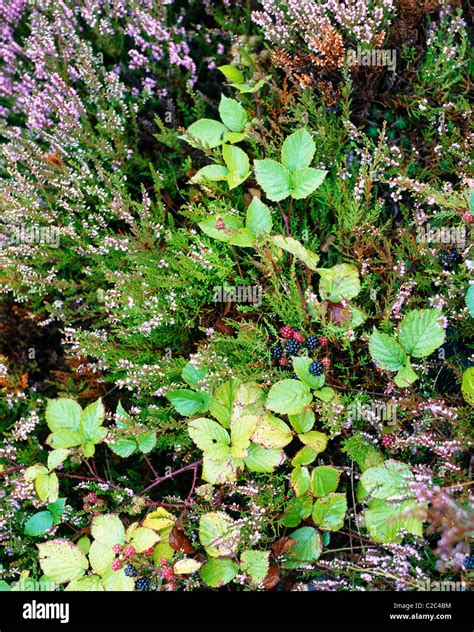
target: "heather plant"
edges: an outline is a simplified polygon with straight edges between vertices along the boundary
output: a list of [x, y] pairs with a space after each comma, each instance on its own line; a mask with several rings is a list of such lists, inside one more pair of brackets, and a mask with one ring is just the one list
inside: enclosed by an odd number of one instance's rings
[[[51, 589], [107, 591], [280, 590], [419, 590], [420, 582], [466, 579], [471, 566], [472, 504], [469, 479], [473, 413], [471, 228], [474, 214], [471, 175], [468, 170], [467, 28], [457, 3], [264, 1], [251, 10], [248, 2], [38, 2], [1, 4], [0, 125], [1, 276], [0, 353], [0, 590], [30, 590], [41, 582]], [[392, 47], [397, 55], [396, 71], [348, 63], [350, 50], [375, 51]]]

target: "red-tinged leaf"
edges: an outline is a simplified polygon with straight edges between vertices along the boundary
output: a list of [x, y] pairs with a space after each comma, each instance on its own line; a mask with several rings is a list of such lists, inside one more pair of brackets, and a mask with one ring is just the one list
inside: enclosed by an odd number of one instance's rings
[[335, 303], [328, 301], [324, 301], [322, 305], [325, 309], [328, 319], [336, 325], [342, 325], [350, 320], [350, 310], [341, 303]]
[[296, 541], [287, 536], [282, 537], [273, 544], [271, 548], [273, 554], [275, 558], [279, 557], [289, 550], [296, 542]]
[[195, 549], [192, 544], [188, 537], [184, 533], [184, 532], [174, 527], [171, 532], [169, 538], [169, 543], [170, 547], [177, 551], [183, 552], [187, 554], [191, 554], [195, 552]]
[[269, 570], [265, 578], [262, 583], [262, 587], [266, 590], [270, 590], [276, 587], [279, 581], [280, 577], [279, 570], [277, 566], [270, 566]]

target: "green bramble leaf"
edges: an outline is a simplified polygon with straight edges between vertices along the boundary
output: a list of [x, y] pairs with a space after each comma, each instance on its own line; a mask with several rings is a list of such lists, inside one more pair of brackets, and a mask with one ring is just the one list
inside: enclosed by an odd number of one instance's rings
[[316, 500], [313, 507], [312, 518], [315, 524], [319, 526], [321, 530], [337, 531], [343, 527], [344, 519], [347, 509], [347, 504], [346, 495], [339, 493], [332, 493]]
[[330, 466], [320, 466], [315, 468], [314, 468], [311, 474], [311, 492], [314, 496], [319, 497], [325, 496], [333, 492], [335, 492], [339, 483], [340, 473], [338, 470]]
[[89, 551], [89, 560], [92, 568], [97, 574], [101, 576], [111, 569], [112, 563], [115, 557], [112, 546], [95, 540], [90, 546]]
[[200, 418], [190, 421], [188, 427], [188, 432], [191, 438], [198, 447], [205, 452], [207, 457], [211, 459], [218, 460], [227, 458], [230, 454], [230, 438], [228, 432], [218, 423], [212, 420], [205, 418]]
[[191, 416], [197, 413], [202, 413], [207, 412], [211, 397], [207, 392], [197, 392], [186, 389], [177, 389], [167, 393], [166, 396], [177, 412], [184, 416]]
[[298, 434], [298, 437], [302, 443], [308, 446], [317, 453], [323, 452], [327, 448], [328, 436], [322, 432], [316, 431], [311, 431], [303, 434]]
[[229, 173], [227, 177], [227, 180], [230, 190], [238, 186], [247, 179], [250, 174], [249, 159], [246, 153], [237, 146], [225, 144], [222, 149], [222, 154], [227, 167], [229, 169]]
[[93, 517], [91, 531], [92, 536], [98, 541], [106, 545], [112, 546], [116, 544], [123, 544], [125, 541], [125, 530], [121, 521], [118, 516], [111, 514], [104, 514]]
[[65, 589], [65, 591], [72, 592], [94, 592], [105, 591], [105, 588], [102, 582], [100, 577], [96, 575], [90, 575], [80, 579], [71, 581]]
[[53, 474], [40, 474], [35, 480], [35, 488], [39, 498], [43, 501], [52, 503], [58, 499], [59, 482], [56, 474], [52, 473]]
[[335, 265], [330, 268], [320, 268], [317, 270], [320, 274], [319, 291], [322, 300], [327, 300], [333, 302], [340, 302], [344, 300], [349, 300], [355, 297], [359, 294], [361, 287], [358, 268], [354, 265], [344, 263]]
[[34, 536], [38, 536], [43, 535], [46, 531], [52, 527], [54, 522], [53, 517], [50, 511], [42, 511], [35, 514], [29, 518], [26, 522], [24, 527], [24, 531], [25, 535]]
[[199, 383], [208, 373], [208, 368], [199, 368], [190, 362], [188, 362], [184, 367], [181, 373], [182, 378], [188, 385], [193, 386]]
[[312, 395], [308, 386], [299, 381], [291, 379], [286, 379], [280, 381], [273, 385], [268, 394], [266, 403], [266, 407], [270, 410], [277, 413], [284, 414], [293, 415], [298, 413], [305, 409], [307, 405], [311, 403], [312, 399]]
[[258, 183], [262, 188], [269, 199], [273, 201], [280, 201], [288, 197], [291, 192], [291, 175], [288, 169], [280, 163], [272, 159], [254, 160], [255, 174]]
[[418, 376], [412, 368], [409, 358], [407, 358], [406, 365], [400, 369], [394, 378], [395, 384], [401, 388], [407, 387], [417, 380]]
[[254, 197], [247, 210], [246, 223], [246, 227], [254, 233], [258, 237], [270, 233], [272, 226], [272, 219], [270, 209], [256, 197]]
[[424, 309], [422, 310], [414, 310], [408, 313], [403, 319], [399, 329], [398, 336], [399, 341], [405, 352], [417, 358], [428, 356], [444, 343], [445, 339], [445, 331], [440, 322], [442, 315], [441, 309]]
[[240, 536], [238, 527], [230, 516], [223, 512], [210, 512], [205, 514], [201, 515], [199, 523], [199, 539], [208, 554], [212, 557], [226, 557], [234, 555], [237, 549]]
[[283, 450], [273, 449], [267, 449], [253, 442], [249, 447], [247, 456], [245, 457], [244, 462], [248, 469], [254, 472], [265, 473], [271, 473], [285, 461], [285, 454]]
[[105, 428], [101, 428], [102, 424], [105, 419], [105, 409], [100, 398], [98, 400], [92, 403], [85, 408], [82, 413], [80, 423], [80, 431], [83, 438], [83, 442], [89, 442], [87, 441], [95, 442], [100, 438], [106, 434]]
[[54, 469], [59, 465], [64, 462], [69, 455], [71, 450], [65, 449], [56, 449], [49, 453], [47, 461], [48, 468], [50, 471]]
[[36, 480], [37, 476], [48, 474], [48, 469], [44, 466], [40, 464], [35, 465], [31, 466], [25, 470], [24, 475], [25, 480], [29, 482]]
[[296, 131], [286, 138], [282, 146], [281, 153], [281, 160], [283, 164], [291, 173], [309, 166], [314, 156], [316, 149], [314, 141], [310, 133], [305, 129], [301, 129]]
[[311, 514], [313, 503], [312, 499], [307, 495], [296, 498], [292, 498], [287, 504], [285, 513], [280, 522], [283, 526], [290, 527], [295, 527], [299, 525], [301, 521], [309, 517]]
[[212, 415], [226, 428], [230, 428], [230, 421], [237, 390], [241, 383], [235, 379], [231, 379], [215, 389], [213, 395], [209, 410]]
[[233, 132], [241, 132], [244, 128], [248, 119], [246, 112], [242, 105], [237, 101], [231, 98], [228, 98], [222, 94], [219, 108], [219, 112], [222, 122]]
[[44, 574], [52, 581], [59, 584], [78, 579], [83, 576], [89, 565], [87, 558], [78, 546], [67, 540], [63, 539], [56, 539], [38, 545], [40, 566]]
[[59, 498], [53, 502], [48, 504], [47, 508], [51, 514], [53, 518], [54, 524], [59, 525], [65, 509], [66, 498]]
[[302, 465], [307, 465], [313, 463], [319, 453], [315, 451], [309, 446], [305, 446], [299, 450], [291, 462], [293, 466]]
[[218, 588], [228, 583], [234, 579], [238, 572], [239, 568], [237, 563], [230, 559], [215, 559], [210, 559], [199, 571], [199, 575], [203, 582], [209, 586], [214, 588]]
[[216, 164], [208, 165], [198, 170], [194, 175], [191, 180], [192, 182], [201, 183], [205, 183], [206, 181], [213, 182], [222, 181], [227, 180], [229, 173], [229, 169], [222, 165]]
[[302, 199], [306, 198], [314, 192], [322, 183], [327, 175], [327, 171], [307, 167], [305, 168], [299, 169], [291, 174], [291, 196], [295, 199]]
[[295, 540], [295, 544], [289, 549], [289, 558], [299, 563], [304, 562], [311, 562], [317, 560], [321, 554], [322, 548], [321, 537], [315, 528], [311, 527], [303, 527], [298, 529], [290, 534], [291, 539]]
[[313, 428], [315, 421], [315, 415], [313, 410], [309, 409], [301, 412], [295, 415], [290, 415], [289, 418], [290, 422], [294, 429], [298, 433], [302, 433], [309, 432]]
[[413, 481], [414, 477], [409, 466], [405, 463], [390, 459], [386, 461], [381, 465], [367, 469], [361, 476], [360, 480], [365, 490], [371, 497], [379, 499], [385, 499], [399, 495], [404, 494], [408, 488], [408, 484]]
[[107, 445], [114, 453], [123, 458], [127, 458], [133, 454], [137, 449], [137, 442], [133, 439], [121, 439], [113, 443]]
[[466, 293], [465, 300], [466, 305], [471, 316], [472, 317], [474, 318], [474, 284], [471, 284], [468, 289]]
[[470, 367], [463, 373], [462, 382], [461, 388], [464, 399], [472, 406], [474, 406], [474, 367]]
[[155, 431], [147, 431], [136, 435], [136, 439], [139, 449], [143, 454], [147, 454], [153, 450], [156, 444], [157, 437]]
[[138, 553], [140, 553], [152, 548], [161, 538], [155, 531], [149, 528], [143, 527], [137, 527], [133, 532], [131, 540], [131, 543], [134, 547]]
[[240, 567], [243, 572], [249, 575], [253, 582], [253, 583], [258, 584], [262, 582], [268, 574], [269, 566], [269, 551], [264, 551], [246, 550], [242, 552], [240, 560]]
[[291, 474], [290, 479], [290, 483], [293, 490], [297, 498], [298, 497], [303, 496], [309, 491], [310, 485], [310, 476], [308, 468], [299, 465], [294, 468]]
[[[197, 121], [190, 126], [187, 131], [187, 134], [179, 136], [179, 138], [184, 140], [194, 147], [198, 148], [202, 145], [207, 148], [212, 149], [223, 143], [223, 136], [227, 129], [225, 125], [220, 122], [210, 119], [204, 118]], [[195, 140], [196, 138], [199, 142], [197, 144]]]
[[259, 417], [256, 415], [243, 415], [241, 416], [234, 416], [231, 420], [231, 456], [237, 458], [243, 458], [247, 456], [251, 438], [255, 430]]
[[376, 365], [383, 369], [391, 371], [397, 371], [403, 368], [408, 360], [407, 356], [395, 338], [386, 334], [380, 332], [374, 327], [373, 332], [369, 340], [369, 350], [372, 358]]
[[75, 400], [68, 398], [58, 398], [54, 400], [48, 400], [46, 408], [45, 415], [48, 426], [53, 433], [63, 430], [67, 430], [79, 432], [82, 413], [82, 408]]
[[216, 68], [223, 73], [226, 79], [231, 83], [236, 84], [240, 84], [244, 83], [244, 75], [239, 69], [234, 66], [230, 65], [223, 65]]
[[274, 415], [269, 414], [265, 414], [259, 418], [252, 436], [252, 441], [260, 445], [265, 448], [282, 448], [289, 444], [293, 438], [293, 433], [286, 423]]
[[319, 255], [316, 254], [307, 249], [297, 240], [291, 237], [287, 237], [280, 235], [274, 235], [272, 238], [273, 243], [278, 247], [294, 255], [301, 261], [311, 270], [318, 270], [317, 266], [319, 261]]

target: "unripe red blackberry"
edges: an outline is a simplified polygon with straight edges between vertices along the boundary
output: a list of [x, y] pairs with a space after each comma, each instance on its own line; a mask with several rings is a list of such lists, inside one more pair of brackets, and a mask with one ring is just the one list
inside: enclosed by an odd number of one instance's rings
[[396, 436], [390, 433], [387, 433], [382, 436], [381, 440], [384, 447], [388, 447], [392, 445], [396, 442]]
[[322, 346], [328, 346], [329, 344], [329, 339], [325, 336], [320, 336], [319, 339], [319, 344]]
[[216, 221], [215, 226], [216, 229], [219, 230], [223, 230], [225, 227], [225, 223], [222, 218], [219, 217]]
[[125, 557], [130, 558], [134, 557], [136, 554], [136, 550], [134, 546], [128, 545], [130, 546], [125, 547], [123, 553]]
[[325, 367], [329, 367], [331, 364], [331, 359], [329, 357], [325, 357], [321, 360], [321, 364]]
[[117, 544], [113, 545], [113, 551], [115, 555], [117, 555], [121, 553], [122, 547], [120, 544]]
[[291, 339], [293, 336], [293, 328], [289, 326], [285, 326], [281, 328], [280, 333], [283, 338], [287, 339]]
[[117, 571], [121, 569], [122, 567], [122, 562], [118, 559], [116, 559], [112, 561], [111, 568], [113, 571]]
[[293, 339], [300, 344], [303, 344], [305, 341], [305, 339], [303, 335], [300, 331], [294, 331], [293, 334]]
[[289, 365], [289, 361], [287, 357], [283, 356], [279, 361], [280, 366], [287, 366]]

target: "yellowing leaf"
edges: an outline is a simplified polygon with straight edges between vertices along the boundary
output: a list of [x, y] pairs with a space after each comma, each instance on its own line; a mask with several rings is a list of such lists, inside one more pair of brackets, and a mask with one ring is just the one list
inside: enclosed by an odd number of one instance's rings
[[164, 508], [161, 507], [156, 510], [148, 514], [143, 522], [143, 526], [147, 528], [153, 529], [156, 531], [160, 531], [171, 528], [175, 524], [175, 519], [173, 515]]
[[56, 539], [38, 545], [40, 566], [44, 574], [54, 582], [59, 584], [82, 577], [89, 566], [88, 560], [80, 548], [68, 540], [62, 539]]
[[184, 559], [177, 561], [174, 565], [173, 569], [176, 575], [186, 575], [191, 574], [199, 570], [202, 566], [202, 562], [200, 562], [191, 558], [184, 558]]

